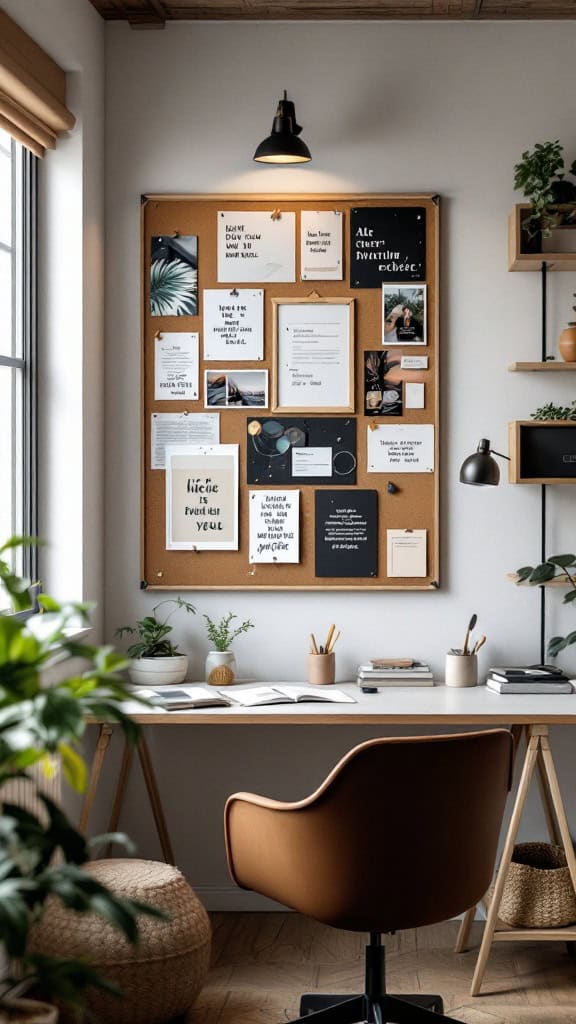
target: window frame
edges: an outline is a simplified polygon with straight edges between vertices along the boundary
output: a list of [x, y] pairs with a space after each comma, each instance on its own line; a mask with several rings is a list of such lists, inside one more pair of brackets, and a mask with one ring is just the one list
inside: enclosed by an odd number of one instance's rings
[[[21, 482], [21, 531], [24, 536], [35, 537], [38, 531], [38, 464], [37, 460], [38, 392], [37, 358], [38, 354], [38, 170], [39, 160], [28, 150], [12, 139], [12, 243], [10, 249], [12, 257], [12, 300], [13, 306], [12, 351], [20, 354], [7, 356], [0, 354], [0, 366], [20, 371], [21, 429], [19, 433], [19, 471]], [[21, 572], [35, 583], [38, 573], [38, 554], [36, 545], [25, 545], [21, 553]], [[12, 485], [9, 501], [14, 502]], [[21, 344], [14, 345], [19, 333]], [[1, 247], [6, 251], [7, 247], [0, 242]]]

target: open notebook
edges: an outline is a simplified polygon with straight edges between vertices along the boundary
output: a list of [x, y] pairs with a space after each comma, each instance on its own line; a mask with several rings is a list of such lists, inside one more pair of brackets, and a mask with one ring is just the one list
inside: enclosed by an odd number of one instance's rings
[[316, 702], [345, 703], [355, 703], [355, 699], [342, 691], [326, 687], [315, 688], [311, 687], [285, 686], [236, 688], [228, 692], [223, 692], [209, 687], [195, 686], [188, 689], [167, 687], [156, 690], [147, 689], [138, 691], [138, 695], [144, 697], [165, 710], [181, 710], [213, 706], [229, 707], [234, 706], [250, 707], [283, 703]]

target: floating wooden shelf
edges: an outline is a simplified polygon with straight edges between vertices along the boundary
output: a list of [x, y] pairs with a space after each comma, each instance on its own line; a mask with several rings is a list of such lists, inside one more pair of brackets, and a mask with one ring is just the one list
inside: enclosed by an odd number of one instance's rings
[[564, 574], [558, 576], [551, 580], [539, 583], [532, 583], [528, 581], [520, 581], [516, 572], [507, 573], [507, 579], [509, 580], [517, 586], [530, 587], [534, 588], [544, 586], [557, 588], [571, 586], [571, 580]]
[[515, 484], [576, 484], [576, 421], [564, 420], [551, 420], [545, 421], [532, 420], [509, 422], [509, 447], [510, 451], [509, 482]]
[[[509, 271], [539, 271], [544, 261], [547, 265], [547, 269], [553, 271], [576, 271], [576, 252], [564, 252], [560, 253], [548, 252], [536, 252], [528, 253], [522, 251], [522, 221], [531, 208], [530, 204], [517, 204], [509, 217], [509, 229], [508, 233], [509, 247]], [[566, 226], [576, 231], [576, 224]]]
[[576, 371], [576, 362], [568, 362], [548, 360], [549, 361], [531, 362], [515, 362], [509, 365], [508, 370], [511, 372], [546, 372], [548, 371], [557, 372]]

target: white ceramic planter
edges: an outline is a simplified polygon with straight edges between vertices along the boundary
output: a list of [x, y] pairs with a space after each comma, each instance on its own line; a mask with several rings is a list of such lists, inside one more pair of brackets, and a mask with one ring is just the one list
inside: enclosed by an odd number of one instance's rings
[[445, 685], [455, 687], [465, 687], [476, 686], [478, 682], [478, 660], [477, 655], [453, 655], [448, 653], [446, 656], [445, 677]]
[[0, 1008], [0, 1020], [5, 1024], [57, 1024], [58, 1018], [58, 1012], [56, 1008], [46, 1003], [29, 999], [14, 999], [1, 1003]]
[[129, 674], [132, 683], [142, 686], [154, 688], [159, 686], [179, 684], [185, 680], [188, 669], [188, 657], [184, 655], [176, 655], [169, 657], [147, 658], [132, 659], [130, 663]]
[[[212, 685], [229, 685], [234, 682], [238, 671], [235, 655], [233, 651], [210, 651], [207, 656], [205, 666], [205, 680]], [[227, 668], [233, 672], [233, 679], [220, 678], [217, 670]], [[221, 676], [225, 676], [224, 672]]]

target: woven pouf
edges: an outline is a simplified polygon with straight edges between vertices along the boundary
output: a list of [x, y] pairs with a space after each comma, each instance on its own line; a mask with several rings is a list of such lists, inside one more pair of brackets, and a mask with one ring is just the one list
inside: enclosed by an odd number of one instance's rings
[[208, 970], [210, 952], [211, 932], [208, 915], [181, 873], [173, 866], [158, 862], [133, 859], [110, 859], [92, 862], [84, 868], [118, 896], [150, 904], [165, 912], [170, 918], [165, 921], [145, 916], [139, 916], [139, 944], [133, 947], [114, 927], [93, 914], [78, 914], [63, 908], [60, 902], [51, 899], [39, 924], [35, 926], [31, 941], [32, 951], [63, 957], [85, 957], [109, 980], [122, 991], [122, 999], [93, 989], [88, 990], [87, 1004], [99, 1024], [165, 1024], [188, 1009], [198, 996]]

